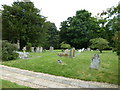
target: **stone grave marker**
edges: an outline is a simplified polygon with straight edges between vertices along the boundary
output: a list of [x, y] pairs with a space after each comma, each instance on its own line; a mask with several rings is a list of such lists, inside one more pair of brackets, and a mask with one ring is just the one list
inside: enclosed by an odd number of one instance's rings
[[34, 52], [34, 47], [31, 47], [31, 52]]
[[38, 46], [36, 49], [36, 53], [39, 53], [40, 48]]
[[87, 48], [87, 51], [91, 51], [91, 49], [89, 48]]
[[44, 52], [43, 51], [43, 47], [40, 47], [40, 53]]
[[93, 55], [92, 60], [90, 66], [91, 69], [99, 69], [100, 61], [99, 55], [98, 54], [94, 54], [94, 57]]
[[50, 48], [50, 52], [53, 52], [54, 49], [51, 45]]
[[75, 48], [71, 48], [73, 49], [70, 49], [70, 54], [68, 55], [72, 58], [73, 57], [75, 57]]

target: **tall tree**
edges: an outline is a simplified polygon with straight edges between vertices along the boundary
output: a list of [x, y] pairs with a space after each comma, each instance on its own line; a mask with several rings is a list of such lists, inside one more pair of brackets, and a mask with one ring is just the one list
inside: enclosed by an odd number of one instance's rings
[[52, 46], [55, 48], [59, 48], [59, 30], [58, 32], [57, 28], [54, 23], [52, 23], [48, 21], [47, 23], [46, 21], [46, 26], [48, 31], [47, 34], [47, 47]]
[[59, 32], [63, 34], [63, 36], [61, 35], [62, 40], [67, 43], [71, 45], [73, 47], [80, 48], [84, 47], [84, 48], [88, 47], [88, 43], [91, 38], [94, 38], [99, 37], [99, 28], [100, 28], [97, 22], [97, 19], [93, 17], [91, 17], [91, 13], [87, 12], [89, 11], [83, 10], [79, 10], [81, 11], [77, 11], [75, 16], [74, 16], [70, 18], [68, 18], [68, 20], [61, 23], [61, 29], [60, 27], [61, 31]]
[[102, 29], [104, 29], [104, 33], [102, 33], [106, 35], [102, 36], [109, 41], [111, 46], [114, 46], [114, 41], [113, 43], [112, 37], [114, 36], [115, 32], [120, 30], [120, 21], [119, 23], [120, 19], [120, 4], [116, 5], [118, 6], [114, 6], [110, 8], [109, 8], [105, 11], [104, 11], [98, 15], [100, 16], [98, 17], [102, 18], [103, 21], [101, 22], [102, 24]]
[[43, 44], [46, 32], [45, 25], [46, 18], [41, 15], [40, 14], [40, 10], [39, 10], [36, 8], [35, 8], [33, 3], [31, 2], [21, 2], [17, 1], [19, 2], [15, 2], [11, 5], [13, 6], [3, 5], [2, 17], [3, 21], [2, 19], [2, 32], [3, 32], [2, 36], [4, 40], [7, 40], [13, 43], [16, 43], [18, 39], [19, 41], [20, 39], [20, 44], [21, 48], [27, 44], [28, 43], [32, 43], [34, 45], [41, 45]]

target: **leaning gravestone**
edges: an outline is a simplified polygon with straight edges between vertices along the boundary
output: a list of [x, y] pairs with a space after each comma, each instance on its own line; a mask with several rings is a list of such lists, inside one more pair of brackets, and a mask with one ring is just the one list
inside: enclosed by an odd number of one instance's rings
[[70, 51], [69, 57], [70, 55], [71, 59], [73, 57], [75, 57], [75, 48], [72, 48]]
[[90, 68], [95, 69], [99, 69], [100, 61], [99, 55], [98, 54], [94, 54], [94, 56], [92, 58], [91, 65], [90, 63]]

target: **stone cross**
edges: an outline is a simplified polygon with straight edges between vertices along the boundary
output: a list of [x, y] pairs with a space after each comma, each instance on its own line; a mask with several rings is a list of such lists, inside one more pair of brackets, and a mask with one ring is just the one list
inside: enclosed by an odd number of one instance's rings
[[100, 61], [99, 55], [98, 54], [94, 54], [94, 56], [92, 58], [91, 65], [90, 63], [90, 68], [95, 69], [99, 69]]

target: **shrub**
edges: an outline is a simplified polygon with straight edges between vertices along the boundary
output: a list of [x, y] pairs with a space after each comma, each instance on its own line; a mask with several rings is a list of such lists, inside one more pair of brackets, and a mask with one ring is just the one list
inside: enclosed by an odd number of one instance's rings
[[63, 42], [61, 44], [61, 48], [64, 49], [70, 49], [72, 47], [70, 45]]
[[99, 49], [100, 53], [102, 53], [102, 50], [109, 47], [108, 44], [109, 43], [106, 39], [100, 38], [94, 38], [96, 39], [92, 39], [90, 40], [91, 46], [89, 47], [94, 48], [95, 48]]
[[17, 45], [9, 43], [9, 42], [5, 40], [3, 41], [2, 42], [2, 60], [4, 61], [16, 59], [18, 56], [19, 55], [15, 52], [17, 49]]

